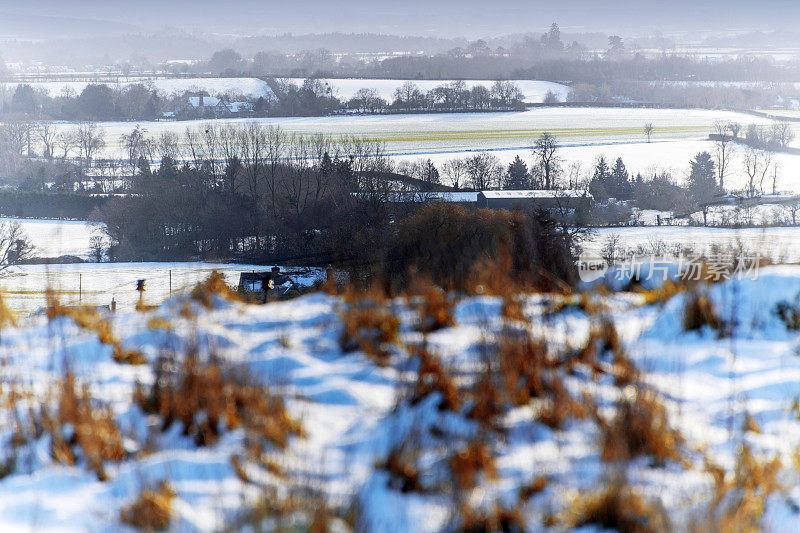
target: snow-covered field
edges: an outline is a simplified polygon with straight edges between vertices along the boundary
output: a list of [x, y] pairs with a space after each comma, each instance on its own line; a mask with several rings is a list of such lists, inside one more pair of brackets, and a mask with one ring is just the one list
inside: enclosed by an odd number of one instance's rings
[[[150, 80], [139, 80], [114, 84], [103, 82], [97, 82], [117, 87], [135, 84], [151, 85], [157, 90], [167, 95], [189, 91], [198, 91], [205, 90], [211, 95], [228, 94], [240, 94], [251, 98], [268, 97], [273, 96], [272, 90], [265, 81], [255, 78], [184, 78], [162, 79], [157, 78]], [[45, 90], [52, 98], [61, 94], [66, 90], [78, 94], [91, 82], [87, 81], [72, 82], [68, 81], [52, 81], [50, 82], [37, 82], [29, 83], [32, 87]], [[15, 90], [17, 83], [6, 82], [1, 85], [11, 91]]]
[[91, 240], [93, 236], [102, 235], [101, 224], [85, 221], [76, 221], [33, 219], [23, 219], [0, 217], [0, 223], [18, 223], [25, 234], [35, 246], [34, 256], [51, 258], [66, 255], [78, 256], [83, 259], [89, 259]]
[[[376, 90], [381, 97], [388, 102], [393, 101], [395, 90], [408, 81], [412, 82], [423, 91], [428, 91], [436, 87], [451, 83], [455, 80], [409, 80], [387, 79], [323, 79], [322, 81], [330, 85], [335, 96], [345, 100], [352, 98], [359, 89], [367, 88]], [[568, 86], [552, 82], [533, 80], [510, 80], [518, 86], [523, 94], [523, 101], [527, 103], [542, 103], [548, 92], [554, 93], [560, 101], [565, 102], [572, 90]], [[463, 80], [468, 88], [478, 85], [490, 88], [494, 81], [478, 80]], [[289, 78], [286, 80], [299, 85], [305, 81], [300, 78]]]
[[709, 253], [715, 245], [725, 249], [737, 249], [741, 243], [742, 249], [758, 253], [762, 257], [776, 261], [793, 263], [800, 262], [800, 227], [779, 227], [735, 229], [677, 226], [606, 228], [593, 229], [583, 246], [585, 253], [589, 256], [599, 257], [601, 251], [611, 236], [619, 238], [618, 245], [620, 249], [633, 250], [640, 248], [646, 251], [661, 249], [665, 246], [668, 250], [684, 247], [689, 247], [700, 253]]
[[[215, 270], [224, 274], [227, 283], [234, 286], [238, 285], [240, 273], [269, 270], [271, 266], [190, 262], [161, 262], [156, 263], [88, 263], [57, 265], [26, 265], [10, 268], [0, 274], [0, 289], [9, 308], [16, 313], [23, 315], [35, 312], [46, 305], [46, 289], [54, 289], [64, 302], [73, 305], [81, 304], [108, 306], [114, 298], [120, 310], [131, 310], [140, 299], [136, 288], [137, 280], [146, 279], [145, 304], [160, 304], [172, 293], [178, 293], [194, 286]], [[308, 286], [325, 277], [320, 269], [294, 269], [292, 278], [299, 286]]]
[[[645, 143], [643, 128], [648, 121], [654, 125], [653, 140], [698, 140], [707, 138], [716, 120], [733, 120], [745, 123], [749, 122], [770, 123], [767, 119], [720, 111], [607, 108], [567, 108], [547, 107], [518, 112], [494, 113], [474, 113], [309, 117], [282, 117], [251, 119], [222, 119], [214, 122], [221, 125], [253, 122], [279, 127], [287, 133], [308, 134], [322, 134], [334, 138], [346, 135], [358, 135], [385, 142], [390, 152], [421, 154], [532, 146], [536, 137], [545, 131], [556, 135], [564, 144], [619, 143]], [[124, 150], [119, 136], [129, 133], [137, 125], [129, 122], [104, 122], [97, 125], [104, 130], [107, 143], [105, 155], [122, 156]], [[187, 127], [197, 129], [203, 126], [204, 121], [183, 121], [179, 122], [141, 122], [141, 126], [153, 137], [167, 130], [182, 135]], [[57, 128], [71, 128], [73, 124], [58, 124]]]
[[[800, 267], [763, 268], [759, 278], [725, 282], [708, 288], [708, 297], [727, 334], [706, 327], [687, 332], [683, 325], [687, 295], [679, 294], [662, 303], [647, 305], [644, 296], [624, 293], [598, 297], [621, 337], [621, 348], [640, 375], [620, 384], [621, 368], [608, 345], [596, 344], [592, 355], [577, 355], [570, 372], [555, 371], [565, 387], [561, 392], [578, 400], [561, 422], [546, 417], [552, 392], [541, 392], [518, 404], [500, 404], [500, 411], [481, 415], [471, 409], [493, 392], [468, 385], [488, 375], [480, 371], [497, 340], [530, 337], [544, 340], [552, 361], [569, 361], [584, 345], [600, 319], [575, 305], [560, 306], [543, 296], [524, 297], [526, 322], [501, 318], [502, 298], [469, 297], [455, 303], [454, 325], [425, 335], [416, 331], [417, 314], [404, 299], [388, 304], [401, 320], [398, 341], [384, 367], [361, 351], [341, 352], [343, 299], [315, 293], [292, 301], [254, 306], [217, 301], [212, 311], [178, 297], [149, 313], [121, 313], [112, 318], [113, 329], [126, 349], [139, 351], [151, 362], [171, 351], [180, 355], [194, 349], [247, 373], [250, 379], [269, 385], [271, 393], [284, 395], [289, 413], [303, 424], [304, 437], [290, 437], [286, 449], [266, 449], [277, 478], [251, 463], [232, 463], [232, 456], [247, 457], [244, 430], [222, 428], [219, 441], [203, 447], [182, 434], [179, 422], [165, 428], [158, 415], [146, 415], [133, 400], [136, 383], [153, 384], [154, 369], [115, 363], [95, 334], [78, 328], [70, 318], [30, 317], [17, 328], [4, 328], [0, 343], [3, 381], [30, 385], [32, 392], [0, 407], [4, 459], [9, 459], [15, 420], [28, 420], [27, 401], [35, 403], [68, 367], [96, 401], [108, 406], [124, 437], [125, 457], [103, 463], [107, 479], [101, 482], [79, 453], [76, 466], [58, 465], [51, 451], [51, 433], [34, 434], [18, 446], [0, 486], [0, 523], [6, 531], [118, 531], [120, 511], [144, 489], [167, 479], [174, 490], [172, 531], [212, 531], [243, 528], [241, 520], [260, 497], [267, 530], [286, 495], [321, 494], [337, 516], [348, 517], [360, 532], [423, 532], [459, 530], [467, 514], [488, 515], [505, 508], [524, 531], [563, 531], [582, 524], [598, 491], [622, 480], [644, 503], [664, 510], [657, 530], [724, 530], [725, 517], [754, 521], [754, 528], [775, 533], [800, 529], [800, 475], [792, 465], [800, 442], [797, 399], [800, 384], [798, 337], [772, 311], [778, 303], [800, 295]], [[672, 458], [656, 458], [647, 439], [639, 450], [624, 448], [625, 432], [644, 431], [627, 425], [617, 441], [606, 440], [622, 407], [650, 394], [663, 404], [665, 411], [638, 424], [652, 424]], [[426, 393], [414, 388], [418, 362], [407, 350], [421, 345], [463, 384], [462, 395], [448, 399], [439, 381]], [[619, 512], [638, 525], [650, 523], [642, 505], [626, 495]], [[629, 450], [633, 457], [617, 460], [606, 455], [604, 443]], [[275, 494], [262, 489], [277, 483], [281, 490]], [[304, 514], [293, 514], [295, 530]], [[347, 531], [341, 519], [333, 527]], [[393, 451], [397, 462], [385, 463]], [[600, 530], [596, 522], [583, 530]], [[72, 425], [61, 428], [68, 438]]]
[[[705, 141], [715, 120], [732, 120], [744, 123], [755, 122], [767, 124], [769, 120], [735, 113], [703, 110], [671, 110], [604, 108], [538, 108], [522, 112], [502, 113], [311, 117], [217, 120], [217, 124], [239, 124], [251, 121], [278, 127], [290, 134], [322, 134], [332, 138], [350, 135], [365, 136], [385, 143], [388, 152], [397, 158], [412, 159], [429, 156], [436, 162], [453, 157], [462, 157], [476, 151], [491, 150], [505, 162], [520, 154], [527, 159], [537, 136], [544, 132], [554, 133], [563, 147], [561, 154], [566, 161], [579, 160], [586, 169], [598, 155], [604, 154], [611, 158], [622, 156], [634, 171], [644, 171], [654, 165], [678, 170], [687, 168], [689, 159], [702, 149], [712, 150], [712, 143]], [[106, 143], [102, 156], [122, 158], [126, 156], [120, 137], [133, 129], [135, 124], [123, 122], [99, 123], [105, 133]], [[151, 137], [168, 130], [182, 136], [187, 127], [197, 129], [203, 127], [203, 121], [141, 123]], [[789, 182], [794, 180], [797, 156], [778, 155], [783, 172]], [[651, 143], [646, 143], [642, 127], [650, 121], [655, 127]], [[72, 128], [71, 124], [59, 124], [58, 128]]]
[[[173, 292], [180, 292], [204, 279], [215, 269], [223, 272], [229, 284], [238, 285], [239, 273], [268, 270], [270, 266], [263, 266], [193, 262], [155, 263], [92, 263], [13, 266], [0, 273], [0, 289], [8, 306], [16, 313], [25, 315], [36, 311], [46, 304], [45, 290], [49, 288], [57, 291], [64, 302], [74, 304], [109, 305], [113, 297], [121, 309], [132, 309], [138, 301], [138, 294], [135, 290], [137, 280], [146, 279], [145, 302], [156, 304], [164, 300]], [[102, 234], [99, 225], [93, 222], [0, 218], [0, 223], [19, 223], [27, 236], [36, 248], [35, 257], [57, 257], [63, 255], [73, 255], [86, 260], [90, 258], [90, 237]], [[300, 286], [312, 285], [322, 274], [319, 270], [300, 270], [293, 278]]]

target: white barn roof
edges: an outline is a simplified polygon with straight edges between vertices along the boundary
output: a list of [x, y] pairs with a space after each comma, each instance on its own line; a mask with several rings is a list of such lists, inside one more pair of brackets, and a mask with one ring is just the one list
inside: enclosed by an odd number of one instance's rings
[[[220, 105], [221, 100], [217, 98], [208, 96], [203, 96], [203, 107], [214, 107]], [[193, 107], [200, 107], [200, 97], [199, 96], [195, 97], [189, 97], [189, 104]]]
[[566, 189], [568, 190], [500, 190], [480, 191], [486, 199], [524, 199], [547, 198], [580, 198], [584, 197], [589, 198], [593, 197], [587, 191]]

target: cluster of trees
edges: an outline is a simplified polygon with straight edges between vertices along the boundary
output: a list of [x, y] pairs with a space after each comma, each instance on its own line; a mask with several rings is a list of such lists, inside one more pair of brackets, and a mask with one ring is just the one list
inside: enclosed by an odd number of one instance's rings
[[789, 122], [783, 121], [773, 122], [770, 126], [758, 124], [749, 124], [745, 131], [745, 141], [747, 145], [757, 148], [776, 151], [787, 148], [796, 136]]
[[[510, 81], [496, 81], [489, 87], [482, 85], [468, 87], [462, 80], [424, 91], [411, 81], [396, 89], [392, 102], [386, 102], [375, 89], [362, 88], [349, 100], [338, 99], [329, 84], [318, 78], [307, 78], [300, 85], [287, 80], [270, 79], [270, 84], [277, 96], [277, 101], [232, 94], [221, 95], [228, 101], [242, 101], [252, 104], [251, 116], [320, 116], [347, 109], [368, 113], [384, 112], [388, 110], [413, 111], [433, 111], [438, 110], [467, 111], [522, 108], [523, 95], [518, 86]], [[52, 119], [70, 121], [153, 120], [161, 117], [164, 112], [173, 112], [177, 118], [197, 118], [187, 107], [188, 98], [199, 93], [190, 91], [167, 95], [145, 84], [130, 84], [118, 88], [102, 84], [89, 84], [79, 94], [68, 90], [56, 96], [27, 84], [19, 84], [11, 91], [0, 88], [0, 112], [13, 120], [35, 120]], [[558, 101], [553, 94], [550, 101]]]
[[[358, 138], [347, 138], [334, 142], [321, 136], [287, 135], [279, 129], [256, 124], [218, 126], [212, 123], [197, 130], [188, 130], [180, 140], [182, 152], [174, 152], [175, 144], [159, 143], [155, 149], [162, 163], [153, 171], [141, 150], [144, 145], [131, 144], [132, 175], [126, 181], [126, 195], [110, 199], [94, 215], [104, 223], [110, 247], [107, 254], [114, 259], [241, 258], [254, 261], [295, 260], [305, 264], [357, 257], [359, 248], [368, 249], [389, 227], [390, 215], [386, 201], [390, 183], [379, 176], [391, 169], [381, 144]], [[177, 163], [182, 154], [186, 163]]]
[[52, 96], [44, 89], [35, 88], [27, 84], [19, 84], [12, 91], [4, 89], [5, 94], [0, 94], [2, 98], [2, 113], [7, 114], [15, 114], [34, 119], [48, 118], [52, 119], [76, 121], [85, 120], [152, 120], [170, 105], [169, 99], [152, 88], [142, 84], [125, 85], [119, 88], [109, 86], [105, 84], [89, 84], [79, 94], [67, 88], [60, 94]]
[[[324, 115], [345, 109], [363, 113], [399, 112], [464, 111], [506, 110], [523, 108], [523, 94], [516, 83], [497, 79], [489, 88], [484, 85], [467, 86], [465, 82], [459, 80], [424, 91], [415, 83], [410, 81], [406, 82], [395, 90], [391, 101], [386, 101], [377, 90], [370, 88], [359, 89], [354, 96], [346, 100], [337, 97], [328, 83], [318, 78], [307, 78], [300, 85], [286, 80], [269, 80], [278, 98], [270, 110], [270, 115], [289, 116], [311, 116]], [[556, 95], [550, 95], [551, 102], [557, 101]]]
[[479, 84], [469, 88], [464, 81], [458, 80], [434, 88], [428, 91], [423, 91], [413, 82], [406, 82], [395, 90], [391, 104], [383, 101], [374, 89], [361, 89], [347, 104], [348, 108], [374, 112], [376, 109], [387, 108], [402, 110], [468, 110], [513, 109], [522, 107], [523, 94], [515, 82], [498, 80], [494, 82], [490, 88]]

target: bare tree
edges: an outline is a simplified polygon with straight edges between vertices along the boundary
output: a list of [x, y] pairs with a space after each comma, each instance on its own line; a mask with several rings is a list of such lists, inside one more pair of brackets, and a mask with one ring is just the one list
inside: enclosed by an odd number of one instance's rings
[[78, 138], [76, 129], [72, 129], [68, 130], [62, 131], [55, 136], [54, 145], [60, 149], [62, 160], [66, 160], [72, 151], [78, 149]]
[[144, 155], [147, 150], [146, 147], [147, 141], [146, 137], [147, 130], [138, 125], [128, 134], [122, 134], [120, 137], [120, 141], [125, 148], [128, 156], [128, 162], [132, 169], [135, 169], [138, 159]]
[[285, 135], [279, 127], [270, 126], [266, 129], [265, 136], [265, 146], [266, 168], [265, 174], [267, 187], [270, 197], [271, 213], [274, 220], [277, 215], [276, 205], [277, 197], [277, 176], [280, 164], [284, 154], [286, 141]]
[[4, 270], [10, 266], [17, 264], [33, 256], [35, 249], [24, 232], [21, 225], [15, 222], [11, 223], [5, 222], [0, 224], [0, 270]]
[[469, 157], [465, 160], [465, 173], [471, 186], [476, 190], [481, 190], [492, 189], [497, 187], [502, 170], [497, 157], [487, 152], [482, 152], [473, 156]]
[[466, 169], [465, 160], [458, 158], [448, 159], [443, 165], [442, 168], [444, 174], [453, 188], [460, 189], [463, 184], [466, 174]]
[[258, 203], [260, 196], [259, 186], [262, 176], [267, 156], [268, 142], [267, 133], [263, 126], [257, 123], [249, 123], [240, 130], [239, 142], [241, 149], [241, 161], [243, 165], [245, 178], [251, 197]]
[[52, 123], [47, 121], [41, 121], [36, 124], [34, 131], [35, 138], [40, 142], [43, 148], [43, 156], [48, 159], [52, 159], [57, 136], [57, 131]]
[[646, 136], [648, 144], [651, 140], [651, 136], [654, 130], [653, 122], [649, 122], [644, 125], [644, 132]]
[[570, 164], [568, 168], [568, 185], [569, 189], [579, 189], [580, 187], [582, 165], [580, 161], [575, 161]]
[[772, 162], [772, 153], [771, 151], [749, 146], [745, 153], [744, 160], [745, 171], [748, 177], [748, 193], [750, 197], [755, 196], [756, 192], [756, 182], [758, 182], [758, 190], [763, 193], [763, 183], [767, 176], [770, 170]]
[[717, 121], [714, 123], [715, 145], [715, 161], [719, 186], [721, 190], [724, 190], [724, 182], [729, 165], [733, 148], [731, 144], [735, 136], [732, 132], [732, 122]]
[[557, 175], [560, 170], [560, 160], [558, 156], [558, 143], [556, 138], [549, 133], [545, 132], [537, 138], [533, 151], [534, 165], [538, 170], [542, 178], [544, 189], [553, 189], [555, 185], [555, 180]]
[[382, 101], [378, 92], [376, 89], [366, 88], [361, 88], [355, 93], [354, 98], [355, 102], [357, 102], [360, 111], [364, 113], [372, 112], [373, 114], [380, 105]]
[[160, 133], [156, 142], [156, 148], [160, 158], [166, 157], [174, 161], [180, 158], [179, 136], [175, 133], [170, 131], [164, 131]]
[[100, 150], [105, 146], [104, 131], [92, 122], [84, 122], [78, 125], [76, 132], [76, 138], [81, 157], [84, 163], [84, 168], [88, 167], [91, 163], [92, 159], [96, 154]]
[[773, 124], [771, 134], [774, 142], [782, 148], [786, 148], [795, 138], [795, 134], [789, 122], [785, 121], [780, 121]]

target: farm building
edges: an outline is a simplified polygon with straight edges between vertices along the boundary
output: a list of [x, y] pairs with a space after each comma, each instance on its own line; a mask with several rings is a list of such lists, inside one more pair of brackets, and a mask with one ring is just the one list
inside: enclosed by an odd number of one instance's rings
[[190, 117], [215, 118], [243, 115], [247, 114], [253, 111], [254, 105], [248, 102], [226, 102], [225, 100], [209, 96], [200, 95], [188, 98], [187, 105], [182, 108], [183, 113], [189, 115]]
[[577, 190], [494, 190], [492, 191], [480, 191], [477, 195], [477, 206], [481, 208], [504, 209], [528, 209], [532, 208], [553, 209], [566, 209], [573, 210], [582, 207], [588, 207], [592, 200], [592, 195], [585, 191]]

